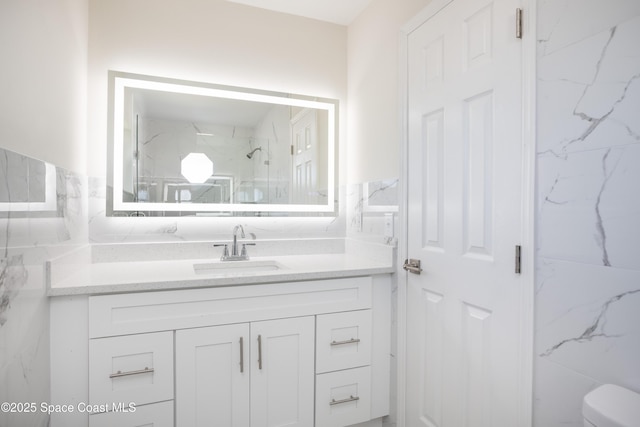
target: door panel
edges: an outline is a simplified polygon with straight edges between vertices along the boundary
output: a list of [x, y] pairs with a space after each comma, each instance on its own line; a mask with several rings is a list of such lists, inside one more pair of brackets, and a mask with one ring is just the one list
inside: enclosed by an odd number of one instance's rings
[[421, 346], [418, 354], [424, 355], [423, 361], [419, 367], [419, 384], [421, 388], [417, 393], [421, 398], [420, 402], [419, 415], [425, 425], [438, 426], [442, 425], [443, 408], [442, 393], [444, 377], [444, 324], [443, 295], [423, 289], [420, 294], [420, 302], [419, 313], [421, 317], [418, 321], [425, 329], [421, 337]]
[[425, 116], [423, 120], [424, 138], [424, 157], [421, 162], [426, 166], [424, 178], [423, 213], [424, 234], [422, 246], [435, 250], [442, 250], [444, 246], [444, 171], [444, 109], [439, 109]]
[[248, 357], [249, 324], [238, 324], [176, 331], [176, 418], [178, 427], [216, 426], [225, 427], [249, 427], [249, 383], [250, 379]]
[[315, 370], [314, 366], [315, 344], [315, 317], [304, 317], [251, 323], [251, 423], [252, 427], [312, 427], [314, 420], [314, 384]]
[[487, 261], [492, 260], [492, 237], [493, 217], [491, 212], [493, 200], [491, 188], [493, 173], [492, 167], [493, 149], [493, 99], [492, 92], [490, 91], [464, 101], [464, 118], [463, 127], [466, 131], [464, 135], [463, 147], [464, 153], [464, 196], [463, 213], [464, 217], [463, 228], [464, 250], [466, 255], [485, 255]]

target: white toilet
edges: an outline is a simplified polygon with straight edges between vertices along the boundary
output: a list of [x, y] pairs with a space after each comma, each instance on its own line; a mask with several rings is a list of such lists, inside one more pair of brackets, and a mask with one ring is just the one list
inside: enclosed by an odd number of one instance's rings
[[605, 384], [595, 389], [586, 395], [583, 400], [583, 409], [584, 427], [640, 427], [640, 395], [630, 390], [611, 384]]

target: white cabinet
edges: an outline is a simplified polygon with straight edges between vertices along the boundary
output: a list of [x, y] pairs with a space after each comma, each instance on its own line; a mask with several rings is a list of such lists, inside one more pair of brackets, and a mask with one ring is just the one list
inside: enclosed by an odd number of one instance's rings
[[89, 400], [86, 405], [80, 403], [76, 409], [89, 413], [89, 427], [112, 426], [144, 426], [169, 427], [173, 425], [173, 386], [174, 382], [173, 355], [173, 332], [158, 332], [145, 334], [94, 339], [89, 341]]
[[278, 426], [313, 427], [314, 383], [314, 316], [239, 324], [176, 331], [176, 413], [177, 427], [219, 426], [224, 427], [274, 427]]
[[[64, 327], [75, 334], [52, 341], [52, 366], [56, 367], [57, 378], [73, 378], [65, 383], [52, 384], [52, 403], [88, 402], [92, 404], [135, 403], [136, 412], [127, 412], [111, 409], [99, 414], [78, 413], [58, 414], [52, 418], [52, 427], [120, 426], [187, 427], [209, 426], [232, 427], [338, 427], [375, 420], [370, 425], [379, 424], [382, 416], [389, 414], [390, 340], [390, 307], [391, 281], [388, 275], [240, 286], [102, 295], [59, 300], [53, 304], [52, 328]], [[69, 327], [88, 324], [88, 329]]]
[[371, 390], [372, 332], [372, 314], [371, 309], [321, 315], [317, 319], [316, 345], [317, 349], [316, 374], [316, 427], [344, 426], [368, 421], [371, 417], [372, 394]]
[[115, 402], [119, 403], [140, 405], [173, 399], [173, 332], [168, 332], [153, 333], [113, 337], [90, 340], [89, 345], [89, 405], [111, 405]]
[[252, 356], [251, 377], [251, 427], [276, 427], [280, 426], [303, 427], [313, 427], [314, 423], [314, 336], [315, 317], [304, 317], [251, 323], [251, 352]]
[[369, 366], [322, 374], [317, 376], [316, 385], [316, 427], [322, 427], [345, 426], [365, 422], [370, 419], [371, 403], [371, 373]]
[[188, 427], [213, 426], [240, 427], [249, 426], [250, 418], [249, 408], [250, 382], [248, 358], [249, 324], [238, 324], [176, 331], [176, 425]]
[[371, 310], [362, 310], [323, 315], [317, 317], [316, 349], [317, 353], [317, 364], [316, 369], [317, 373], [322, 373], [369, 365], [371, 364], [372, 350], [372, 315]]

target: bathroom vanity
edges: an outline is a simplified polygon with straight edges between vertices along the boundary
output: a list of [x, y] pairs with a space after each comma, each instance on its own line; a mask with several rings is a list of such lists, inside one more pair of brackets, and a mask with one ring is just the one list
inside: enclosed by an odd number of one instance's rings
[[[61, 259], [49, 267], [51, 306], [52, 404], [71, 405], [76, 411], [52, 414], [52, 426], [200, 426], [215, 420], [219, 426], [314, 426], [381, 425], [382, 417], [389, 414], [390, 368], [391, 282], [392, 262], [341, 253], [279, 256], [248, 261], [246, 269], [218, 261], [185, 259], [90, 263], [72, 268]], [[65, 267], [75, 274], [64, 274]]]

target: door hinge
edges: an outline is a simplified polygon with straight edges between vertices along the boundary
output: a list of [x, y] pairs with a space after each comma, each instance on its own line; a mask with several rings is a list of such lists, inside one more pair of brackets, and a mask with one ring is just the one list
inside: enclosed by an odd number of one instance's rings
[[421, 266], [421, 261], [417, 259], [408, 259], [404, 261], [403, 269], [411, 273], [420, 275], [422, 271]]
[[290, 153], [292, 157], [294, 154], [294, 145], [291, 145], [290, 148]]
[[521, 39], [523, 38], [523, 11], [521, 8], [517, 8], [516, 11], [516, 38]]
[[515, 249], [515, 273], [517, 274], [521, 274], [521, 246], [516, 244]]

